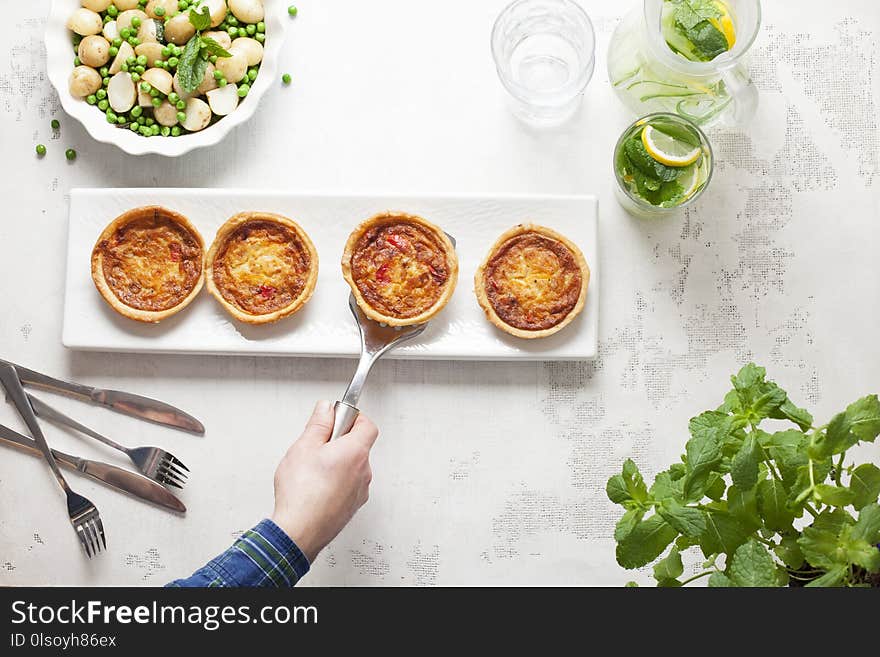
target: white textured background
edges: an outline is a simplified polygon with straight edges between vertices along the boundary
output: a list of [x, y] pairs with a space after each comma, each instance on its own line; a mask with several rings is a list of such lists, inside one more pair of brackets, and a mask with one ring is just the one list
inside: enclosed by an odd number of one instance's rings
[[[340, 396], [353, 365], [348, 361], [239, 358], [112, 356], [66, 352], [60, 345], [67, 193], [74, 186], [223, 186], [359, 192], [489, 192], [594, 193], [599, 195], [602, 280], [599, 358], [592, 364], [498, 364], [387, 362], [380, 365], [361, 405], [383, 429], [373, 457], [374, 481], [370, 502], [314, 565], [309, 584], [620, 584], [631, 577], [615, 565], [611, 535], [617, 512], [604, 497], [604, 481], [628, 455], [651, 474], [676, 458], [686, 439], [687, 418], [720, 402], [729, 374], [749, 358], [764, 364], [795, 400], [825, 418], [858, 396], [880, 389], [878, 248], [880, 244], [880, 159], [878, 57], [880, 10], [875, 0], [769, 0], [764, 3], [765, 23], [753, 54], [753, 76], [762, 91], [759, 114], [747, 131], [712, 134], [718, 162], [714, 184], [682, 219], [650, 224], [629, 218], [614, 204], [610, 158], [614, 140], [630, 119], [609, 91], [603, 56], [614, 24], [634, 2], [583, 1], [598, 30], [598, 63], [583, 110], [567, 128], [553, 133], [530, 133], [508, 115], [487, 46], [491, 24], [505, 1], [301, 0], [280, 65], [295, 81], [268, 94], [254, 119], [220, 146], [172, 160], [133, 157], [91, 141], [81, 127], [63, 116], [45, 75], [42, 32], [48, 1], [4, 3], [4, 44], [0, 49], [0, 355], [46, 372], [165, 398], [203, 418], [209, 433], [201, 440], [70, 402], [58, 405], [127, 443], [163, 443], [193, 468], [185, 518], [175, 517], [71, 476], [75, 487], [98, 503], [108, 532], [110, 553], [89, 562], [82, 557], [63, 510], [63, 500], [44, 463], [0, 447], [0, 584], [160, 584], [193, 571], [269, 511], [274, 464], [298, 432], [316, 398]], [[113, 455], [53, 430], [50, 443], [112, 461]], [[21, 427], [11, 407], [3, 407], [0, 422]], [[40, 161], [32, 149], [42, 141], [50, 152]], [[48, 127], [52, 117], [62, 120], [60, 139]], [[80, 154], [71, 165], [62, 156], [68, 146]]]

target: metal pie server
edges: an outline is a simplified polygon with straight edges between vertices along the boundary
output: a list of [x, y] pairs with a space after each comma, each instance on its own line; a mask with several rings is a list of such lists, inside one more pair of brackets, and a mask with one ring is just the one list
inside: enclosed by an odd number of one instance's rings
[[356, 370], [342, 399], [334, 405], [335, 415], [334, 424], [330, 439], [335, 439], [349, 432], [360, 412], [357, 405], [367, 378], [373, 366], [379, 358], [397, 346], [420, 335], [427, 327], [427, 323], [402, 327], [387, 326], [368, 318], [359, 307], [353, 294], [349, 295], [349, 306], [359, 329], [361, 345], [361, 354]]

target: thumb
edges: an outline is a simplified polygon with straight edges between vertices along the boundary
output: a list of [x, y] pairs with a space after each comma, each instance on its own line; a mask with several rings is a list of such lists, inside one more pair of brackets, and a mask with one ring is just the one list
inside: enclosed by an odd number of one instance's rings
[[300, 440], [317, 443], [326, 443], [329, 439], [333, 428], [334, 420], [334, 412], [331, 402], [327, 400], [319, 400], [316, 405], [311, 416], [308, 421], [302, 434]]

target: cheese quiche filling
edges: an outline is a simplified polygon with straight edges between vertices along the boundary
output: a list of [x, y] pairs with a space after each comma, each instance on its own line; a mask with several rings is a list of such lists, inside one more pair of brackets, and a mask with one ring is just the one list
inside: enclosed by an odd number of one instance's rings
[[432, 231], [421, 225], [403, 219], [390, 223], [382, 223], [367, 229], [356, 242], [351, 259], [351, 276], [365, 302], [384, 315], [399, 319], [405, 319], [415, 317], [431, 309], [439, 300], [450, 282], [450, 269], [444, 245]]
[[125, 305], [138, 310], [157, 312], [173, 308], [185, 300], [199, 282], [202, 270], [203, 249], [200, 242], [189, 229], [158, 208], [154, 208], [150, 214], [139, 216], [117, 228], [110, 237], [101, 241], [96, 248], [102, 254], [102, 273], [109, 289]]
[[533, 331], [550, 329], [564, 320], [577, 305], [582, 287], [582, 271], [574, 254], [566, 245], [556, 240], [537, 233], [526, 233], [512, 237], [501, 245], [490, 258], [485, 269], [484, 282], [487, 298], [500, 319], [514, 328]]
[[311, 253], [302, 242], [298, 234], [291, 227], [272, 221], [254, 220], [241, 224], [227, 237], [218, 250], [213, 263], [213, 281], [224, 299], [244, 312], [253, 315], [265, 315], [284, 309], [298, 299], [306, 287], [312, 265]]

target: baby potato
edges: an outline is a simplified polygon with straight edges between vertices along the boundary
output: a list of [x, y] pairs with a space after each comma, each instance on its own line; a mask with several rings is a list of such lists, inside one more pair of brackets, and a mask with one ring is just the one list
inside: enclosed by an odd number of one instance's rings
[[226, 31], [207, 31], [202, 33], [202, 37], [210, 38], [217, 42], [222, 47], [227, 50], [232, 46], [232, 39]]
[[158, 60], [164, 60], [167, 58], [162, 54], [163, 46], [157, 42], [140, 43], [134, 50], [135, 55], [138, 56], [143, 55], [147, 57], [147, 62], [149, 66], [155, 66], [155, 62]]
[[226, 18], [227, 12], [227, 4], [226, 0], [204, 0], [202, 4], [200, 5], [199, 10], [201, 13], [201, 7], [208, 7], [211, 20], [210, 27], [216, 27]]
[[150, 42], [158, 42], [158, 29], [156, 21], [152, 19], [147, 19], [142, 22], [138, 29], [137, 37], [141, 43]]
[[[147, 15], [152, 18], [162, 18], [165, 16], [172, 16], [178, 9], [178, 4], [177, 0], [150, 0], [144, 9]], [[164, 11], [161, 16], [155, 13], [156, 8], [158, 8], [161, 7]]]
[[163, 68], [149, 68], [141, 76], [142, 80], [149, 83], [153, 87], [163, 94], [166, 95], [172, 91], [173, 85], [173, 79], [171, 74]]
[[128, 72], [119, 72], [112, 77], [107, 87], [107, 97], [110, 106], [118, 115], [128, 111], [134, 106], [137, 99], [137, 90], [131, 76]]
[[131, 45], [127, 41], [123, 41], [118, 50], [117, 54], [109, 68], [109, 74], [114, 75], [120, 71], [123, 63], [125, 63], [128, 58], [134, 56], [135, 52]]
[[103, 28], [103, 22], [99, 14], [91, 10], [84, 8], [78, 8], [69, 17], [66, 24], [68, 29], [79, 35], [84, 36], [96, 35], [101, 33]]
[[131, 10], [122, 11], [116, 18], [117, 26], [120, 31], [124, 29], [131, 29], [131, 25], [132, 19], [136, 17], [139, 18], [142, 24], [148, 19], [145, 13], [139, 9], [129, 9]]
[[186, 117], [182, 124], [185, 129], [189, 131], [198, 131], [207, 127], [210, 122], [212, 114], [211, 110], [207, 103], [198, 98], [188, 98], [184, 111]]
[[103, 29], [103, 36], [110, 41], [120, 37], [118, 27], [116, 21], [112, 20], [104, 24]]
[[82, 0], [81, 5], [85, 8], [95, 12], [102, 12], [106, 10], [112, 2], [112, 0]]
[[216, 62], [215, 67], [222, 72], [228, 83], [238, 83], [247, 73], [247, 60], [243, 54], [237, 52], [233, 52], [231, 57], [219, 57]]
[[265, 13], [262, 0], [228, 0], [228, 5], [230, 10], [237, 19], [245, 23], [256, 23], [264, 19]]
[[195, 95], [199, 96], [207, 93], [207, 92], [217, 88], [218, 84], [214, 76], [215, 68], [214, 64], [208, 63], [206, 69], [204, 78], [196, 90]]
[[195, 34], [195, 29], [189, 21], [189, 12], [181, 12], [166, 22], [164, 32], [166, 41], [181, 46], [187, 43], [191, 37]]
[[175, 106], [171, 104], [168, 100], [164, 100], [160, 106], [153, 109], [153, 116], [157, 123], [163, 126], [172, 127], [178, 123], [177, 110]]
[[246, 59], [248, 66], [254, 66], [260, 63], [263, 57], [263, 46], [257, 40], [247, 37], [241, 37], [234, 40], [229, 48], [230, 52], [236, 52], [243, 55]]
[[113, 0], [113, 3], [121, 13], [122, 12], [129, 10], [137, 9], [139, 5], [139, 0]]
[[91, 35], [82, 39], [78, 47], [78, 56], [82, 64], [95, 68], [99, 68], [108, 62], [109, 56], [110, 43], [102, 35]]
[[85, 65], [81, 65], [74, 68], [69, 78], [69, 90], [72, 96], [80, 98], [94, 94], [102, 85], [102, 80], [100, 74], [95, 69]]

